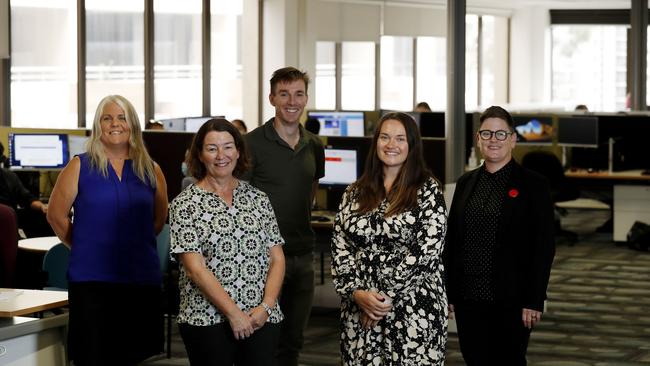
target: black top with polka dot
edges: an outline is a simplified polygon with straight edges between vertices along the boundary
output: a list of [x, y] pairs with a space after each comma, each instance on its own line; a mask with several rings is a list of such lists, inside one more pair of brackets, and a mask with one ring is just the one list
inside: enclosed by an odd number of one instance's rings
[[493, 302], [495, 298], [495, 289], [493, 281], [494, 265], [494, 252], [497, 247], [497, 231], [502, 212], [503, 203], [513, 164], [512, 159], [507, 165], [493, 173], [488, 172], [483, 164], [476, 185], [468, 201], [464, 217], [464, 234], [463, 247], [461, 252], [463, 271], [462, 295], [464, 299], [476, 301]]

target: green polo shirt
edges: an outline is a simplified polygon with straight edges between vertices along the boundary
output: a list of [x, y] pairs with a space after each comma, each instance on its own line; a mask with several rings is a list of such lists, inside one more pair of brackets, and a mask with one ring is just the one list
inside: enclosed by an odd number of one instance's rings
[[324, 148], [319, 138], [300, 126], [300, 139], [294, 150], [282, 139], [274, 128], [272, 119], [244, 136], [252, 159], [251, 169], [244, 178], [249, 179], [251, 184], [264, 192], [268, 195], [274, 210], [282, 236], [285, 240], [284, 251], [286, 255], [302, 255], [313, 252], [315, 236], [310, 224], [311, 208], [311, 184], [324, 176]]

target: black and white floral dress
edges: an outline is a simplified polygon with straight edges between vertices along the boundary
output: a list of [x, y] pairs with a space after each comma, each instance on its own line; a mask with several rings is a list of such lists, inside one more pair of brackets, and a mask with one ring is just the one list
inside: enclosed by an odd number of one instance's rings
[[[341, 350], [343, 365], [444, 365], [447, 328], [447, 301], [443, 281], [444, 271], [441, 255], [443, 250], [446, 227], [446, 210], [443, 195], [437, 182], [431, 178], [418, 191], [418, 206], [412, 210], [388, 217], [383, 217], [389, 204], [384, 200], [377, 209], [365, 214], [357, 213], [357, 192], [349, 188], [345, 193], [336, 218], [332, 246], [333, 276], [335, 288], [342, 298], [341, 311]], [[384, 293], [393, 299], [393, 309], [372, 329], [363, 329], [359, 321], [360, 309], [353, 300], [352, 293], [358, 289], [367, 290], [372, 289]]]

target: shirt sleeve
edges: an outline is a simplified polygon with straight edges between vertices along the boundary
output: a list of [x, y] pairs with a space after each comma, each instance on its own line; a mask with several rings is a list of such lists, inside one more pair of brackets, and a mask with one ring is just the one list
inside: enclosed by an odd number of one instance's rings
[[350, 212], [351, 201], [350, 194], [350, 188], [344, 194], [334, 224], [334, 231], [331, 245], [332, 259], [332, 271], [333, 283], [336, 290], [344, 299], [350, 297], [355, 290], [362, 288], [363, 284], [358, 271], [358, 266], [356, 262], [356, 246], [348, 237], [345, 232], [344, 226], [349, 222], [345, 217], [347, 212]]
[[198, 239], [198, 230], [195, 225], [197, 221], [194, 217], [193, 213], [200, 210], [191, 199], [189, 195], [181, 195], [172, 201], [170, 208], [170, 239], [171, 243], [170, 248], [170, 252], [175, 260], [175, 254], [190, 252], [202, 253], [201, 247]]
[[390, 276], [384, 276], [380, 281], [381, 290], [388, 292], [401, 293], [411, 291], [412, 287], [430, 279], [433, 271], [441, 270], [441, 257], [444, 246], [444, 239], [446, 231], [446, 209], [443, 195], [435, 181], [429, 181], [422, 187], [425, 191], [421, 196], [420, 206], [414, 219], [414, 226], [415, 230], [414, 240], [407, 246], [407, 250]]

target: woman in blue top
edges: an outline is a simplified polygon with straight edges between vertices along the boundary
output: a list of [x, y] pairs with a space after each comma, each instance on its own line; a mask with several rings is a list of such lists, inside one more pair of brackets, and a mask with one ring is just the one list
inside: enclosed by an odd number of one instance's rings
[[[162, 229], [167, 215], [166, 183], [160, 167], [151, 159], [143, 143], [141, 129], [137, 114], [131, 103], [122, 96], [112, 95], [105, 98], [98, 104], [86, 153], [74, 157], [60, 174], [52, 193], [47, 217], [58, 237], [71, 248], [69, 267], [69, 355], [76, 365], [132, 365], [162, 351], [163, 338], [160, 302], [161, 276], [156, 247], [156, 234]], [[72, 207], [75, 218], [69, 217]]]

